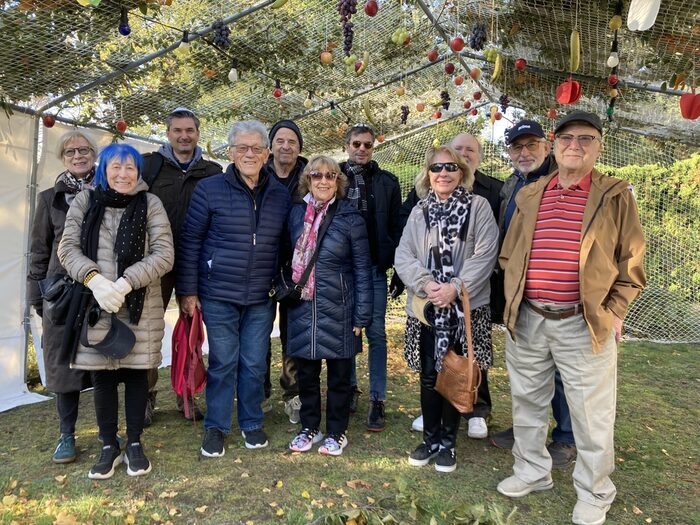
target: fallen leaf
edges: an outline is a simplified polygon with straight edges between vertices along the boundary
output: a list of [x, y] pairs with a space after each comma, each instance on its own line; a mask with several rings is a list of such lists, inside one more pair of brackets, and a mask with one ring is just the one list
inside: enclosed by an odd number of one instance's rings
[[164, 491], [166, 492], [162, 492], [159, 496], [160, 499], [173, 498], [178, 494], [177, 492], [173, 491], [167, 492], [169, 491]]
[[208, 508], [207, 504], [202, 506], [194, 508], [196, 512], [201, 513], [205, 513]]
[[19, 492], [19, 496], [22, 497], [26, 497], [28, 493], [27, 492], [24, 488], [20, 488]]
[[278, 480], [276, 483], [276, 488], [282, 488], [284, 484], [282, 480]]
[[383, 488], [387, 488], [390, 487], [391, 484], [389, 482], [385, 482], [383, 485]]
[[169, 514], [170, 516], [174, 516], [178, 514], [179, 512], [179, 510], [175, 507], [173, 507], [169, 509]]
[[645, 521], [647, 523], [652, 523], [652, 518], [646, 518]]
[[644, 513], [636, 506], [633, 506], [632, 508], [632, 512], [636, 515], [640, 515]]
[[272, 490], [266, 487], [265, 486], [262, 490], [263, 493], [270, 493], [271, 491]]
[[3, 497], [2, 501], [3, 505], [7, 506], [11, 506], [12, 505], [16, 502], [17, 498], [17, 496], [13, 495], [7, 495]]
[[12, 490], [16, 488], [18, 484], [18, 481], [14, 479], [12, 479], [9, 484], [9, 489]]
[[53, 521], [53, 525], [80, 525], [74, 516], [64, 512], [60, 512], [56, 515], [56, 519]]
[[301, 494], [302, 498], [309, 499], [310, 497], [310, 495], [308, 491], [305, 490], [301, 492]]
[[363, 480], [359, 479], [354, 479], [356, 480], [350, 480], [346, 482], [346, 485], [351, 488], [355, 489], [359, 486], [360, 486], [367, 489], [371, 488], [371, 485], [367, 482]]
[[437, 525], [437, 518], [436, 520], [435, 516], [431, 516], [430, 523], [430, 525]]
[[152, 520], [156, 522], [160, 522], [162, 519], [158, 513], [154, 513], [150, 516]]
[[661, 451], [663, 454], [669, 457], [670, 457], [669, 453], [664, 449], [662, 447]]
[[250, 520], [248, 521], [247, 522], [246, 520], [245, 525], [254, 525], [254, 521]]
[[273, 501], [268, 503], [270, 507], [277, 507], [277, 502]]
[[367, 500], [369, 504], [371, 504], [375, 503], [375, 499], [371, 497], [367, 496]]
[[64, 483], [67, 477], [66, 475], [59, 475], [54, 477], [54, 479], [59, 483]]
[[135, 516], [132, 514], [127, 514], [126, 519], [127, 520], [125, 520], [127, 524], [134, 524], [135, 522]]
[[109, 514], [113, 517], [121, 517], [123, 514], [124, 513], [118, 510], [114, 510]]
[[135, 504], [137, 508], [141, 508], [145, 506], [145, 500], [137, 500]]
[[337, 494], [343, 497], [346, 497], [347, 495], [343, 489], [341, 487], [340, 489], [336, 490], [336, 494]]
[[248, 478], [249, 476], [250, 475], [246, 472], [243, 472], [240, 477], [243, 478]]
[[283, 509], [279, 508], [278, 510], [277, 508], [276, 515], [279, 516], [283, 516], [285, 513]]
[[238, 464], [242, 463], [242, 460], [240, 458], [236, 458], [233, 462]]
[[323, 489], [327, 488], [329, 486], [324, 482], [322, 481], [320, 484], [320, 488]]

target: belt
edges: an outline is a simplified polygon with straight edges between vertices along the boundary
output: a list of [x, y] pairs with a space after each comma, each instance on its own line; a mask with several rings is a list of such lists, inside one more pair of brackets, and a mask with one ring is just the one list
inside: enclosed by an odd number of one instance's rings
[[534, 311], [547, 319], [556, 320], [563, 320], [583, 312], [583, 304], [578, 304], [570, 308], [559, 310], [548, 310], [539, 307], [526, 300], [525, 302], [528, 307]]

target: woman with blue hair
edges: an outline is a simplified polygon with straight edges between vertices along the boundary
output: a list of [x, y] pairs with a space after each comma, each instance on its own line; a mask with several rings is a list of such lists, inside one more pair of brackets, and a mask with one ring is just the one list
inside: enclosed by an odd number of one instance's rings
[[[141, 177], [143, 166], [141, 155], [131, 146], [124, 144], [112, 144], [103, 150], [99, 157], [94, 182], [94, 190], [87, 189], [76, 196], [68, 212], [63, 236], [57, 254], [69, 276], [89, 289], [94, 301], [75, 315], [79, 325], [84, 326], [79, 343], [74, 332], [72, 344], [64, 338], [64, 345], [71, 353], [71, 368], [90, 370], [94, 389], [94, 401], [100, 439], [103, 447], [99, 458], [87, 475], [92, 479], [106, 479], [112, 476], [117, 465], [125, 461], [128, 475], [135, 476], [149, 473], [152, 465], [145, 455], [141, 442], [146, 402], [148, 394], [147, 371], [161, 363], [161, 343], [164, 333], [164, 314], [160, 288], [160, 278], [172, 269], [174, 258], [172, 234], [165, 209], [157, 196], [147, 193], [148, 187]], [[122, 323], [136, 336], [133, 348], [123, 358], [116, 357], [105, 350], [106, 336]], [[117, 440], [118, 416], [118, 399], [117, 386], [122, 381], [125, 385], [125, 410], [128, 441], [123, 455]]]

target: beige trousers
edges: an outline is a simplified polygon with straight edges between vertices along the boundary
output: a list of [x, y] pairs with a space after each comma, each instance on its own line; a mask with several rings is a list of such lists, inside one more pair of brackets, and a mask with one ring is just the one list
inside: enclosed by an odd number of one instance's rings
[[570, 411], [578, 455], [573, 474], [573, 480], [578, 499], [600, 507], [611, 504], [616, 494], [616, 489], [609, 476], [614, 471], [614, 429], [616, 405], [617, 349], [613, 333], [599, 354], [592, 353], [590, 334], [582, 314], [561, 320], [546, 319], [523, 303], [520, 309], [516, 326], [515, 341], [508, 335], [506, 343], [506, 361], [510, 379], [515, 443], [513, 449], [515, 476], [528, 483], [536, 482], [549, 474], [552, 467], [552, 460], [546, 448], [546, 440], [548, 431], [549, 405], [554, 393], [554, 381], [555, 367], [560, 371]]

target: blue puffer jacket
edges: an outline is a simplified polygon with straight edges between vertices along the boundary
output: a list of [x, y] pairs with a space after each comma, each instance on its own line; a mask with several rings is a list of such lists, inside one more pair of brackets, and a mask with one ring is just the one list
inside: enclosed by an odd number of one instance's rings
[[285, 187], [274, 179], [262, 174], [256, 191], [256, 200], [241, 180], [234, 166], [230, 165], [224, 174], [211, 176], [200, 181], [193, 194], [183, 229], [177, 253], [177, 274], [176, 291], [178, 295], [196, 295], [212, 300], [232, 302], [238, 305], [252, 305], [267, 301], [273, 277], [278, 267], [278, 250], [290, 204], [290, 197]]
[[[342, 359], [352, 357], [361, 350], [361, 338], [353, 335], [353, 326], [367, 327], [371, 319], [373, 297], [371, 275], [371, 264], [365, 223], [359, 212], [346, 200], [341, 200], [322, 241], [315, 267], [315, 295], [313, 301], [303, 301], [289, 308], [287, 353], [290, 357], [316, 360], [321, 359]], [[295, 245], [302, 232], [306, 203], [293, 205], [289, 215], [288, 224], [291, 246]]]

